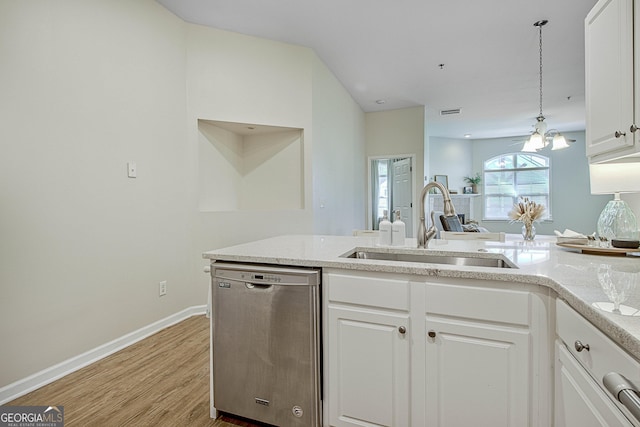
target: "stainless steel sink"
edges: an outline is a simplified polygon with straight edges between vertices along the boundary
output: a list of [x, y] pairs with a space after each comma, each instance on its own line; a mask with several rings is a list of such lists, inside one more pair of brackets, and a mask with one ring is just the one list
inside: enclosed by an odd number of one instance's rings
[[408, 253], [388, 252], [372, 250], [355, 250], [341, 256], [347, 258], [407, 262], [439, 264], [498, 268], [517, 268], [517, 266], [501, 255], [497, 254], [493, 255], [483, 254], [478, 254], [478, 256], [450, 255], [441, 255], [429, 253]]

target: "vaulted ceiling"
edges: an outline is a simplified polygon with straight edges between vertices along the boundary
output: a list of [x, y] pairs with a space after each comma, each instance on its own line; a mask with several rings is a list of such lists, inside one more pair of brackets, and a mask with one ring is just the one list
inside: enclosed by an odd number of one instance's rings
[[[538, 30], [532, 23], [543, 19], [550, 21], [543, 29], [543, 110], [548, 127], [562, 131], [583, 130], [585, 125], [584, 68], [584, 19], [596, 0], [343, 0], [156, 0], [162, 5], [189, 22], [312, 48], [341, 82], [364, 111], [370, 112], [424, 105], [426, 109], [428, 133], [433, 136], [460, 138], [469, 133], [473, 139], [517, 136], [530, 133], [539, 111], [539, 51]], [[441, 115], [441, 110], [459, 109], [461, 114]]]

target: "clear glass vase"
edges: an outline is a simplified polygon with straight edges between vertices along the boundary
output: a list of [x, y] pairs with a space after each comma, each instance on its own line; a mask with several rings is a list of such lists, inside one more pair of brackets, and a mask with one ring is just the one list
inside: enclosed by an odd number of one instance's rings
[[526, 241], [533, 241], [535, 237], [536, 233], [536, 231], [535, 226], [531, 223], [525, 223], [522, 227], [522, 231], [523, 239]]
[[637, 223], [635, 215], [626, 202], [620, 199], [619, 193], [615, 193], [614, 200], [609, 201], [600, 214], [597, 224], [598, 235], [610, 241], [613, 239], [637, 239]]

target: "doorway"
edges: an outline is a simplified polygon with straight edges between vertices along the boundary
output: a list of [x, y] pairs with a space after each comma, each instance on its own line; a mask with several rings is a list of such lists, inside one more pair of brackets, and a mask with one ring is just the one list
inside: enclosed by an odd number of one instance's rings
[[370, 158], [369, 164], [370, 174], [369, 186], [370, 190], [369, 216], [368, 220], [370, 228], [376, 231], [386, 209], [389, 220], [393, 221], [393, 211], [400, 210], [402, 219], [405, 223], [407, 237], [413, 237], [414, 219], [413, 207], [414, 203], [413, 185], [414, 177], [413, 169], [414, 159], [413, 155], [406, 156]]

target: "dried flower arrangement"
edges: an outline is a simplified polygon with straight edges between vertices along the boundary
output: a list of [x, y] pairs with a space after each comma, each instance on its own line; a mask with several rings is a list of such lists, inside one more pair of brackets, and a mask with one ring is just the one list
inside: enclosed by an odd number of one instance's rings
[[540, 219], [544, 213], [545, 207], [533, 201], [530, 201], [527, 197], [523, 197], [521, 201], [514, 205], [512, 209], [508, 214], [509, 218], [514, 221], [519, 221], [525, 223], [531, 223]]
[[513, 206], [512, 210], [508, 213], [508, 217], [513, 221], [521, 222], [524, 224], [523, 231], [524, 240], [533, 240], [535, 233], [533, 226], [533, 222], [541, 219], [545, 210], [544, 206], [530, 200], [526, 197], [523, 197], [518, 203]]

